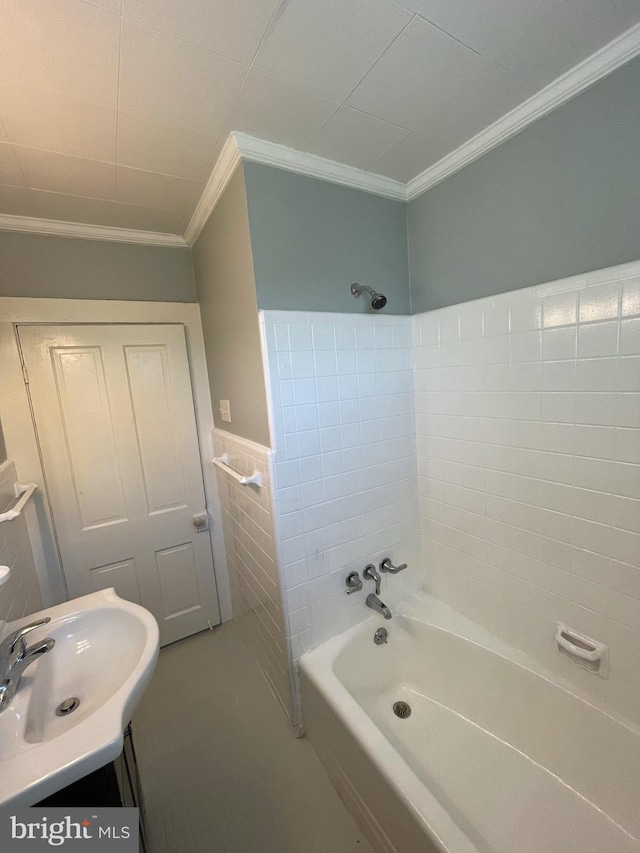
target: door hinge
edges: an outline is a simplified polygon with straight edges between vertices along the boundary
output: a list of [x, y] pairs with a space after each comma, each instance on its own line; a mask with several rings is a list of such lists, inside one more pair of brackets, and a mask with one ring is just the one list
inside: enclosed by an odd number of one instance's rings
[[29, 382], [28, 372], [25, 364], [22, 364], [22, 370], [24, 383], [28, 386]]

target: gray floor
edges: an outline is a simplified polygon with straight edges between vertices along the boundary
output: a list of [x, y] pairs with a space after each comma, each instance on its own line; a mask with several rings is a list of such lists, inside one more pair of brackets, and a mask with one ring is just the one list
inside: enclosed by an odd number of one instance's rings
[[133, 720], [147, 813], [150, 853], [362, 853], [373, 852], [339, 799], [307, 740], [295, 739], [232, 621], [163, 650], [154, 677]]

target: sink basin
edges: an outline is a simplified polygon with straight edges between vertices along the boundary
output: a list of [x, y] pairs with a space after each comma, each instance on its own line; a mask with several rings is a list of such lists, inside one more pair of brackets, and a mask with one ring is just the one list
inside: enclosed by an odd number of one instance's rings
[[[30, 806], [116, 758], [123, 748], [123, 732], [152, 675], [157, 660], [159, 644], [158, 626], [153, 616], [142, 607], [119, 598], [113, 589], [106, 589], [53, 607], [4, 626], [3, 636], [24, 624], [49, 615], [52, 622], [29, 633], [27, 640], [29, 645], [48, 637], [55, 639], [55, 647], [36, 661], [26, 670], [11, 705], [0, 716], [0, 806]], [[56, 707], [69, 698], [79, 699], [77, 709], [65, 716], [56, 716]]]

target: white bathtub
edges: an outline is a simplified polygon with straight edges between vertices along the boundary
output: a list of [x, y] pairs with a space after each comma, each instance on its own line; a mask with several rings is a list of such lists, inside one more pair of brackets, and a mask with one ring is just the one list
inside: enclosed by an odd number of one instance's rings
[[[479, 853], [640, 853], [640, 729], [587, 702], [564, 685], [545, 676], [529, 659], [435, 599], [421, 594], [389, 622], [376, 615], [304, 656], [300, 665], [305, 729], [337, 789], [378, 851], [404, 853]], [[398, 699], [409, 703], [413, 711], [406, 720], [395, 716], [391, 707]], [[390, 631], [387, 645], [378, 646], [373, 643], [374, 630], [382, 625]]]

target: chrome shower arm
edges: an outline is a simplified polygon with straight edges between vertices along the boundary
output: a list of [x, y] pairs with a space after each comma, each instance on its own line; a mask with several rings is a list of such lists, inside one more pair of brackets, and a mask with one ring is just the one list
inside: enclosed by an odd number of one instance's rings
[[387, 298], [382, 294], [373, 290], [370, 286], [360, 284], [355, 282], [351, 284], [350, 289], [351, 294], [356, 298], [360, 297], [363, 291], [366, 291], [371, 297], [371, 305], [374, 310], [378, 310], [385, 307], [387, 303]]

